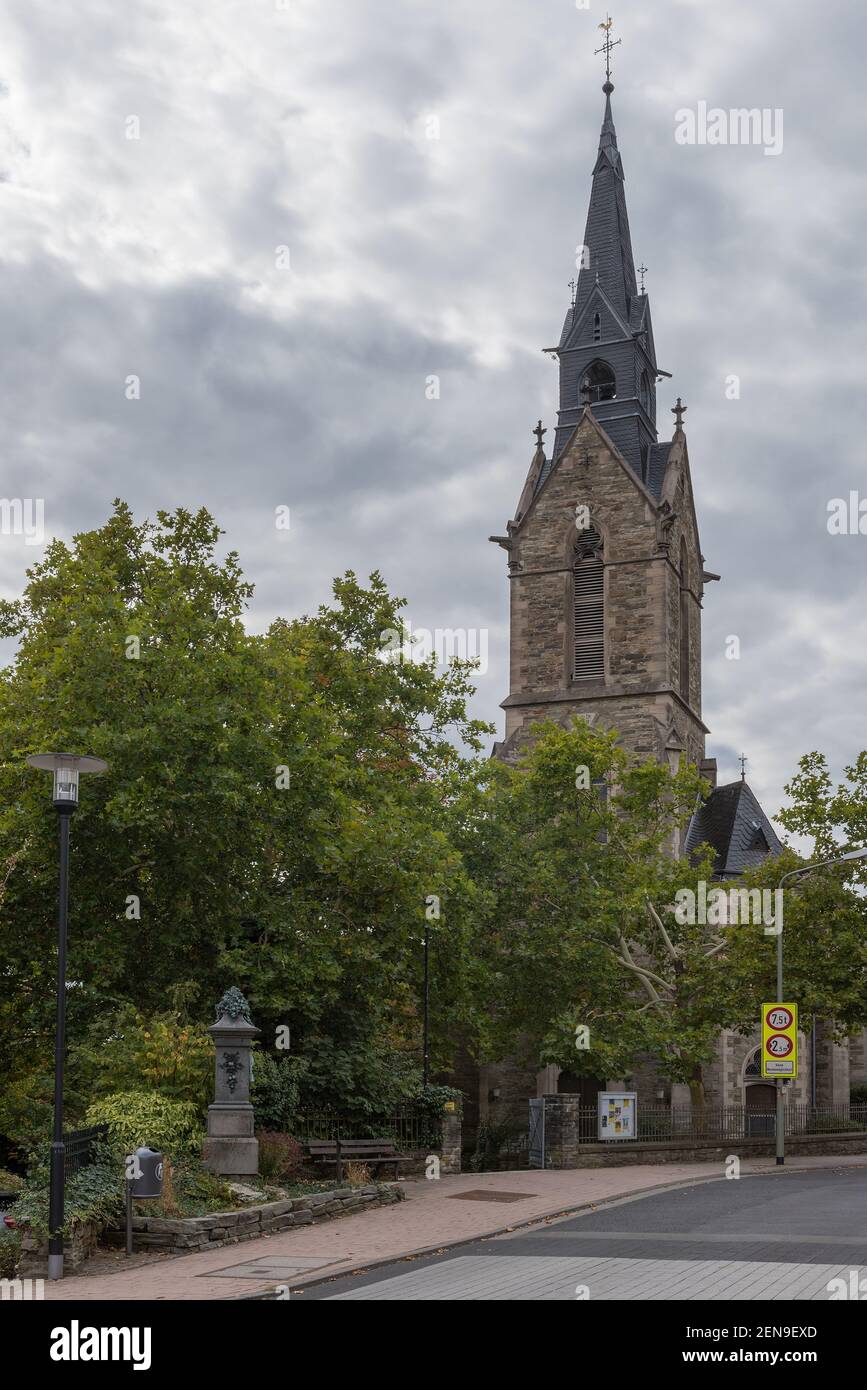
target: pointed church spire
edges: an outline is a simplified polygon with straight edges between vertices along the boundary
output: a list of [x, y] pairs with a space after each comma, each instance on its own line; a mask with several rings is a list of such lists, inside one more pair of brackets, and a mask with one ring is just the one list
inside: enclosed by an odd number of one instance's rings
[[629, 322], [632, 303], [638, 292], [625, 195], [623, 169], [611, 107], [612, 83], [605, 82], [606, 100], [583, 243], [584, 249], [576, 299], [576, 313], [581, 314], [595, 284], [599, 284], [625, 322]]
[[583, 245], [579, 246], [578, 278], [557, 347], [550, 350], [558, 361], [560, 370], [559, 411], [550, 464], [540, 477], [543, 484], [589, 404], [594, 417], [644, 484], [661, 481], [664, 471], [661, 455], [657, 455], [656, 384], [661, 374], [656, 361], [648, 294], [638, 288], [624, 188], [624, 175], [612, 110], [611, 51], [620, 41], [611, 38], [611, 19], [600, 25], [606, 39], [597, 53], [605, 53], [604, 111], [592, 181]]

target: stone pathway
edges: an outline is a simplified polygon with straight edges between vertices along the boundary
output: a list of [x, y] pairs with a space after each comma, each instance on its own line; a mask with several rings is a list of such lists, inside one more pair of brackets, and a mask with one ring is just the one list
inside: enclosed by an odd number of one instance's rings
[[[45, 1286], [46, 1300], [97, 1301], [223, 1300], [248, 1296], [288, 1282], [294, 1286], [409, 1255], [433, 1251], [542, 1219], [631, 1194], [724, 1176], [724, 1164], [713, 1162], [555, 1171], [521, 1171], [461, 1175], [433, 1181], [407, 1181], [405, 1202], [215, 1250], [183, 1256], [112, 1273], [75, 1276]], [[867, 1167], [867, 1155], [793, 1158], [779, 1171], [771, 1158], [743, 1162], [742, 1173], [767, 1173], [771, 1181], [797, 1169]]]

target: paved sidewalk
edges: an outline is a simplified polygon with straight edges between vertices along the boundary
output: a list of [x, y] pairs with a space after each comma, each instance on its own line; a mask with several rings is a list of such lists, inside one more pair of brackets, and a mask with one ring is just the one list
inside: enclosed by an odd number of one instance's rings
[[[718, 1161], [709, 1163], [468, 1174], [431, 1181], [406, 1181], [406, 1202], [201, 1253], [182, 1256], [111, 1273], [72, 1277], [45, 1285], [46, 1300], [96, 1301], [223, 1300], [247, 1296], [283, 1284], [296, 1288], [306, 1282], [406, 1256], [450, 1246], [540, 1219], [632, 1194], [724, 1176], [724, 1165]], [[805, 1169], [867, 1167], [867, 1155], [793, 1158], [779, 1171], [771, 1158], [742, 1162], [741, 1173], [766, 1173], [774, 1180], [785, 1180], [785, 1173]], [[514, 1194], [517, 1200], [461, 1199], [468, 1192]]]

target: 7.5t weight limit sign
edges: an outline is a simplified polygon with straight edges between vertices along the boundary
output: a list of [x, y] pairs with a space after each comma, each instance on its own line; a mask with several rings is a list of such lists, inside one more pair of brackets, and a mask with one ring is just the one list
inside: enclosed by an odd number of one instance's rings
[[798, 1047], [798, 1005], [790, 1003], [765, 1003], [762, 1007], [762, 1076], [766, 1078], [780, 1078], [793, 1079], [797, 1077]]

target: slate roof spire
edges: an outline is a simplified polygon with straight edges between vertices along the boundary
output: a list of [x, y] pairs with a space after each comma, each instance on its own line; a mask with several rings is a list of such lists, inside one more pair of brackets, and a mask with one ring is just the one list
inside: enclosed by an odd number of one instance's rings
[[638, 292], [625, 195], [624, 176], [611, 107], [612, 83], [605, 82], [606, 102], [593, 178], [583, 245], [586, 249], [579, 275], [576, 299], [576, 313], [580, 315], [596, 282], [600, 285], [624, 320], [629, 323], [632, 304]]

